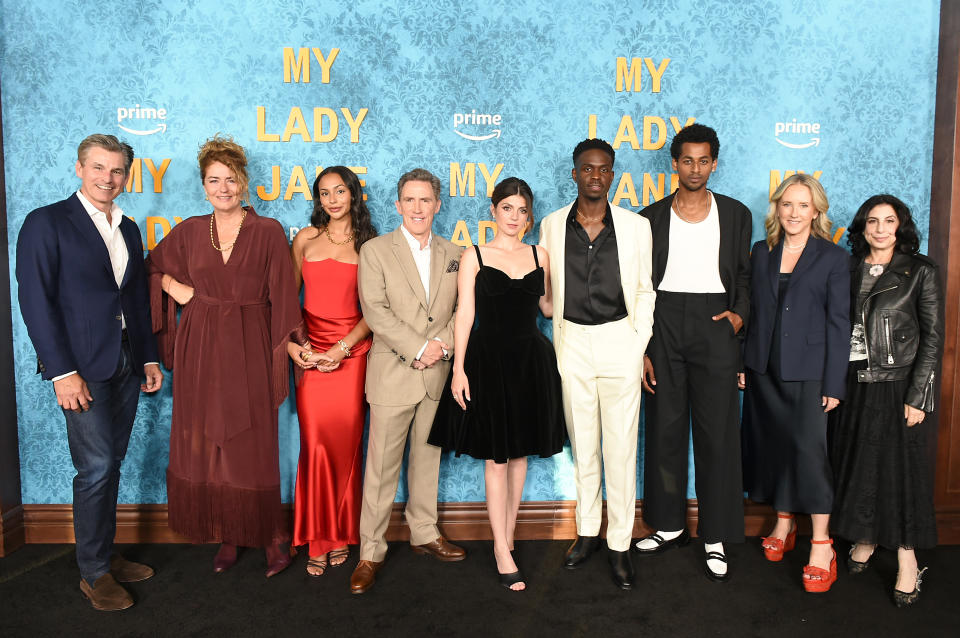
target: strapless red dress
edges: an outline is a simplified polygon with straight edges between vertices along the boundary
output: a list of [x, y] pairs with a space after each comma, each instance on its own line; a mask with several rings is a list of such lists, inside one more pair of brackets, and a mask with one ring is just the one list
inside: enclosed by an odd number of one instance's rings
[[[351, 353], [334, 372], [306, 371], [296, 389], [296, 398], [300, 430], [300, 450], [295, 491], [293, 545], [309, 544], [308, 555], [318, 556], [338, 547], [359, 543], [359, 525], [361, 494], [361, 445], [365, 414], [364, 385], [367, 357], [371, 342], [369, 337], [351, 348]], [[325, 351], [350, 332], [361, 319], [357, 283], [357, 265], [328, 259], [320, 261], [302, 261], [302, 271], [305, 290], [303, 316], [310, 341], [315, 351]]]

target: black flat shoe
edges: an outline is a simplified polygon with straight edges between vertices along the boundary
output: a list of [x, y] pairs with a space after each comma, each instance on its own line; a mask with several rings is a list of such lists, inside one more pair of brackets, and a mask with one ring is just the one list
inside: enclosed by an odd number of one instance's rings
[[567, 569], [576, 569], [590, 557], [600, 546], [600, 540], [599, 536], [578, 536], [576, 540], [567, 551], [563, 566]]
[[609, 560], [611, 568], [611, 574], [614, 582], [621, 590], [631, 590], [635, 579], [635, 574], [630, 557], [629, 551], [618, 552], [613, 550], [609, 550]]
[[899, 608], [908, 606], [917, 602], [919, 598], [920, 587], [924, 573], [928, 569], [925, 567], [918, 571], [913, 591], [909, 592], [903, 592], [894, 588], [894, 603]]
[[525, 581], [520, 570], [508, 574], [498, 573], [500, 585], [511, 591], [525, 591], [525, 588], [521, 590], [513, 590], [512, 585], [519, 583], [525, 583]]
[[[679, 536], [673, 539], [666, 540], [657, 533], [644, 537], [632, 543], [631, 547], [634, 552], [643, 555], [648, 555], [660, 553], [674, 547], [681, 547], [687, 545], [691, 539], [687, 529], [683, 529]], [[657, 544], [654, 548], [644, 549], [638, 547], [638, 543], [648, 539], [652, 540]]]
[[709, 565], [709, 560], [718, 560], [727, 563], [726, 555], [720, 552], [712, 551], [705, 554], [705, 572], [708, 578], [716, 582], [725, 582], [729, 580], [730, 575], [729, 570], [725, 573], [721, 574], [713, 571]]

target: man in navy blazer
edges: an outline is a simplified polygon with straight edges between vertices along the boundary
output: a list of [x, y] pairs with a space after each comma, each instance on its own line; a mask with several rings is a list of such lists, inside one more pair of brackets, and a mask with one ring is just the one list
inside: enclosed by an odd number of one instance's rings
[[75, 170], [82, 183], [78, 192], [62, 201], [32, 211], [25, 220], [17, 241], [16, 272], [22, 316], [38, 357], [38, 373], [52, 382], [58, 404], [65, 414], [68, 440], [75, 469], [73, 509], [77, 559], [81, 574], [80, 590], [97, 610], [119, 610], [133, 605], [131, 595], [117, 583], [143, 580], [153, 575], [151, 567], [127, 561], [113, 552], [120, 466], [124, 457], [134, 421], [140, 391], [155, 392], [161, 387], [163, 378], [153, 337], [141, 238], [137, 225], [125, 217], [113, 200], [123, 191], [133, 159], [133, 148], [111, 135], [90, 135], [79, 146]]

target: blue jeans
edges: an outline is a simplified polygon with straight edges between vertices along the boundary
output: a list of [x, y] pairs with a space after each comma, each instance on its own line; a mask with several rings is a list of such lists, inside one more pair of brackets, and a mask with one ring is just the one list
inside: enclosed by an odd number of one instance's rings
[[81, 575], [91, 586], [100, 577], [109, 572], [116, 526], [116, 510], [121, 464], [126, 452], [135, 417], [140, 388], [140, 376], [132, 370], [129, 344], [124, 340], [117, 369], [110, 379], [100, 382], [86, 380], [92, 399], [86, 412], [64, 411], [72, 460], [77, 473], [73, 482], [73, 513], [77, 560]]

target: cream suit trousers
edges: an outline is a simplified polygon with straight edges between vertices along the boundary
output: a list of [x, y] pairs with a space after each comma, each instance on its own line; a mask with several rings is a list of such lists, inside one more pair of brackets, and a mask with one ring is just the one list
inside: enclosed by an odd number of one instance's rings
[[606, 536], [608, 548], [615, 551], [628, 551], [635, 521], [638, 431], [643, 353], [645, 345], [626, 319], [600, 325], [586, 326], [563, 321], [558, 363], [562, 384], [565, 415], [574, 461], [577, 496], [576, 521], [579, 536], [599, 535], [602, 513], [601, 479], [605, 478], [608, 522]]

